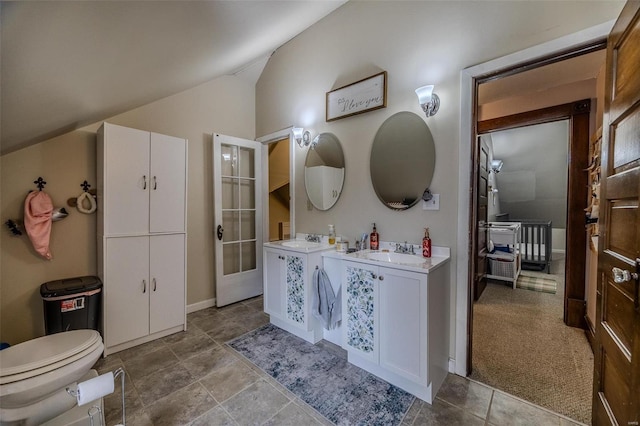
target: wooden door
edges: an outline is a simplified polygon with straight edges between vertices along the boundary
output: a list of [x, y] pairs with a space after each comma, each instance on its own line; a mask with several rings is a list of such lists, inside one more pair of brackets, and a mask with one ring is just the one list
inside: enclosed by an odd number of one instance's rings
[[264, 278], [264, 311], [268, 314], [279, 319], [283, 319], [283, 307], [285, 304], [284, 297], [283, 284], [285, 277], [284, 269], [285, 259], [284, 252], [268, 249], [264, 251], [264, 266], [263, 270]]
[[342, 310], [343, 314], [342, 331], [343, 347], [349, 352], [357, 355], [369, 361], [377, 364], [379, 360], [379, 333], [378, 314], [379, 304], [378, 267], [354, 262], [344, 261], [342, 271], [342, 281], [343, 285], [342, 296]]
[[187, 175], [186, 160], [187, 144], [185, 139], [153, 133], [150, 134], [150, 178], [149, 187], [150, 193], [149, 232], [185, 232], [185, 225], [186, 185]]
[[477, 243], [476, 250], [477, 255], [476, 264], [476, 270], [474, 276], [474, 300], [478, 300], [485, 288], [487, 281], [486, 277], [487, 269], [487, 237], [488, 199], [489, 154], [488, 144], [483, 139], [487, 136], [479, 136], [478, 174], [477, 193], [477, 235], [476, 239]]
[[262, 145], [258, 142], [217, 134], [213, 134], [214, 201], [215, 253], [216, 277], [216, 305], [220, 307], [263, 294], [262, 256], [263, 252], [262, 211]]
[[607, 69], [603, 133], [599, 252], [594, 375], [593, 425], [638, 425], [640, 420], [640, 305], [639, 294], [640, 228], [640, 79], [637, 75], [640, 65], [640, 2], [627, 2], [610, 35], [607, 50]]
[[128, 237], [106, 238], [105, 284], [104, 290], [105, 304], [104, 330], [106, 347], [111, 347], [149, 334], [149, 281], [148, 277], [149, 269], [149, 237], [145, 236]]
[[104, 211], [104, 235], [111, 235], [143, 234], [149, 231], [149, 132], [104, 123], [103, 134], [99, 136], [102, 140], [98, 145], [105, 151], [98, 155], [105, 155], [102, 162], [104, 169], [104, 200], [98, 200]]
[[168, 234], [166, 235], [156, 235], [149, 237], [149, 275], [150, 279], [149, 288], [150, 297], [149, 320], [149, 332], [154, 333], [185, 324], [185, 234]]
[[428, 325], [427, 308], [427, 274], [420, 274], [392, 268], [379, 268], [379, 338], [380, 346], [379, 363], [383, 367], [399, 375], [420, 383], [428, 383], [427, 352]]

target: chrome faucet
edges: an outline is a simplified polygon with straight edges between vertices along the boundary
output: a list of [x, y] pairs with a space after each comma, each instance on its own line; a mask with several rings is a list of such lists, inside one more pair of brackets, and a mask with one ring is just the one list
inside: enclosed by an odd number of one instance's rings
[[407, 244], [406, 240], [402, 246], [400, 243], [396, 243], [395, 253], [402, 253], [415, 254], [413, 244]]
[[305, 238], [306, 241], [310, 242], [314, 242], [319, 243], [320, 241], [320, 236], [317, 234], [307, 234]]
[[368, 234], [367, 233], [363, 233], [360, 238], [361, 239], [356, 239], [355, 246], [355, 250], [357, 251], [366, 250], [367, 245], [366, 244], [368, 236]]

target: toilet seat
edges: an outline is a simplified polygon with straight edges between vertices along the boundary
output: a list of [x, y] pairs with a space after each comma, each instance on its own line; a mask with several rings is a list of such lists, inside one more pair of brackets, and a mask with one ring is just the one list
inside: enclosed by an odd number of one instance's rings
[[93, 352], [103, 343], [99, 333], [95, 330], [85, 329], [87, 330], [76, 330], [58, 333], [37, 338], [0, 351], [0, 385], [23, 380], [49, 372], [76, 361]]

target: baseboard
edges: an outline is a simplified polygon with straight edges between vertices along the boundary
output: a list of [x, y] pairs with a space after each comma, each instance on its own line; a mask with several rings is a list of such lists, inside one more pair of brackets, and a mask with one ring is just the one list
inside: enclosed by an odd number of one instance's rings
[[591, 320], [586, 314], [585, 316], [585, 320], [587, 327], [587, 329], [585, 329], [585, 334], [592, 350], [595, 354], [595, 329], [594, 325]]
[[565, 302], [565, 324], [569, 326], [583, 329], [587, 329], [587, 325], [585, 320], [586, 314], [586, 304], [584, 300], [569, 298], [567, 298]]
[[208, 299], [203, 301], [192, 304], [186, 306], [186, 310], [187, 314], [194, 312], [211, 307], [217, 306], [216, 305], [216, 300], [217, 299], [213, 298], [212, 299]]

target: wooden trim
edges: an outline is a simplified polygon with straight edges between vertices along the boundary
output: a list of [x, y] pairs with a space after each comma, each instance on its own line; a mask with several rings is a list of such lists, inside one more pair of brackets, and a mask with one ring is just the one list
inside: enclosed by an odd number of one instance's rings
[[564, 320], [567, 325], [586, 329], [586, 324], [584, 320], [585, 310], [585, 286], [586, 246], [585, 217], [584, 210], [587, 206], [588, 194], [587, 186], [588, 182], [588, 176], [585, 170], [588, 166], [589, 144], [589, 126], [590, 98], [579, 101], [517, 114], [478, 122], [477, 127], [479, 134], [568, 119], [570, 123], [569, 162], [567, 197], [567, 236], [565, 280]]
[[586, 324], [585, 335], [588, 341], [593, 352], [595, 352], [596, 348], [596, 344], [595, 327], [590, 318], [586, 315], [585, 314], [584, 319]]

